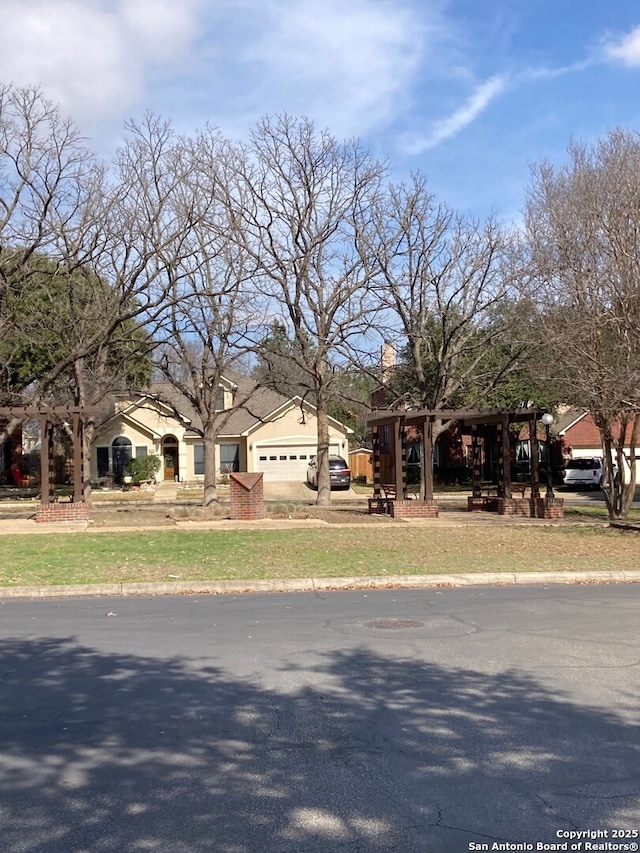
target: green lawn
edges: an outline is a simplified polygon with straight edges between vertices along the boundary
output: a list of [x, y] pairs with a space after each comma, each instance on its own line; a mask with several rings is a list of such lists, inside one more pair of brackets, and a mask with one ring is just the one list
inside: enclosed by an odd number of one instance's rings
[[614, 531], [603, 527], [480, 527], [440, 528], [369, 525], [365, 527], [260, 531], [189, 531], [165, 530], [112, 533], [0, 536], [0, 585], [63, 584], [150, 581], [165, 581], [174, 574], [182, 580], [289, 578], [317, 576], [427, 574], [490, 571], [519, 571], [636, 569], [640, 566], [640, 545], [637, 534]]

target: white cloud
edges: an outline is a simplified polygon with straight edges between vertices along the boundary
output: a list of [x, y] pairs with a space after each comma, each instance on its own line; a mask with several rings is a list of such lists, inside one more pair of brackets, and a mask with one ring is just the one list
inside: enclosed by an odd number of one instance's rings
[[263, 32], [242, 51], [240, 58], [249, 67], [254, 64], [259, 69], [252, 82], [252, 102], [261, 104], [260, 113], [284, 111], [311, 116], [322, 124], [327, 124], [339, 136], [361, 133], [396, 114], [417, 68], [426, 42], [437, 29], [437, 17], [423, 8], [418, 16], [409, 5], [388, 0], [316, 0], [264, 0], [260, 9], [265, 16]]
[[507, 83], [507, 78], [501, 75], [496, 75], [479, 85], [463, 104], [446, 117], [435, 122], [429, 134], [420, 138], [415, 138], [404, 143], [403, 150], [409, 154], [419, 154], [431, 149], [456, 135], [475, 120], [488, 106], [491, 102], [505, 90]]
[[605, 47], [606, 55], [611, 59], [619, 61], [630, 67], [635, 67], [640, 66], [640, 25], [628, 33], [616, 42], [609, 42]]
[[40, 85], [47, 96], [58, 103], [77, 120], [88, 119], [94, 121], [120, 115], [139, 100], [143, 93], [149, 63], [172, 62], [179, 58], [195, 35], [199, 0], [97, 0], [3, 0], [0, 46], [0, 79], [20, 85]]

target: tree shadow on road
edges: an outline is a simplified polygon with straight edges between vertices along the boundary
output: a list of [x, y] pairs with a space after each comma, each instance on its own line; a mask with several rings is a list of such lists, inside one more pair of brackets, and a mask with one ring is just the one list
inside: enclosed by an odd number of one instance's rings
[[0, 849], [9, 853], [63, 853], [133, 851], [252, 853], [256, 851], [467, 851], [469, 842], [557, 840], [554, 831], [610, 826], [637, 827], [640, 784], [640, 744], [638, 728], [616, 713], [574, 706], [564, 697], [515, 672], [494, 676], [412, 660], [383, 657], [363, 649], [326, 654], [306, 676], [307, 686], [301, 686], [294, 668], [287, 668], [297, 687], [276, 692], [217, 668], [199, 669], [185, 660], [160, 660], [128, 654], [102, 654], [72, 641], [49, 640], [0, 642]]

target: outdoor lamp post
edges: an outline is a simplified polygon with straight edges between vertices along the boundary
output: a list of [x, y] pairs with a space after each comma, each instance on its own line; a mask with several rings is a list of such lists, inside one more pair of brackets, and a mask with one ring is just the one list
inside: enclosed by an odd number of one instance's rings
[[552, 481], [551, 456], [550, 441], [550, 426], [554, 420], [553, 416], [549, 413], [546, 413], [542, 416], [541, 421], [545, 426], [546, 434], [546, 454], [547, 476], [546, 500], [552, 500], [554, 496]]

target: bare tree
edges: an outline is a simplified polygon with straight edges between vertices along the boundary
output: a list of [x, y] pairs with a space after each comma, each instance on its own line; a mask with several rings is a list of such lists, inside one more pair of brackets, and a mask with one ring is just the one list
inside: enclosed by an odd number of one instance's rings
[[[0, 343], [3, 369], [1, 394], [4, 402], [15, 403], [24, 401], [23, 393], [30, 377], [17, 388], [9, 381], [16, 378], [16, 342], [24, 352], [24, 342], [20, 341], [21, 307], [29, 297], [32, 277], [42, 280], [42, 271], [33, 261], [34, 257], [55, 253], [61, 231], [74, 228], [80, 210], [86, 200], [86, 185], [95, 172], [95, 164], [78, 131], [36, 87], [18, 88], [4, 84], [0, 89]], [[15, 417], [0, 432], [0, 443], [21, 423]]]
[[[550, 377], [562, 387], [567, 402], [588, 406], [600, 431], [605, 466], [604, 491], [610, 517], [625, 517], [633, 500], [636, 482], [636, 449], [640, 432], [640, 194], [640, 135], [617, 129], [591, 146], [572, 144], [569, 149], [570, 163], [559, 169], [544, 161], [534, 169], [526, 211], [526, 229], [530, 247], [534, 283], [532, 315], [537, 319], [542, 343], [552, 355]], [[615, 478], [611, 461], [616, 459], [619, 475]]]
[[[390, 394], [411, 407], [436, 410], [481, 404], [516, 365], [523, 348], [515, 342], [507, 311], [513, 272], [509, 264], [509, 238], [492, 217], [481, 223], [462, 217], [435, 199], [422, 175], [415, 175], [409, 184], [390, 185], [386, 193], [380, 195], [375, 216], [363, 247], [375, 266], [380, 296], [379, 327], [381, 334], [402, 350], [404, 368], [388, 377]], [[447, 423], [441, 420], [434, 423], [434, 439], [446, 428]]]
[[263, 120], [253, 132], [248, 148], [237, 151], [238, 190], [243, 196], [237, 207], [240, 238], [255, 260], [266, 295], [271, 299], [271, 321], [280, 319], [295, 342], [290, 354], [296, 359], [296, 374], [310, 388], [317, 411], [318, 504], [328, 504], [331, 498], [329, 476], [329, 411], [335, 364], [350, 358], [368, 330], [371, 314], [369, 271], [358, 249], [358, 240], [385, 167], [354, 143], [340, 143], [326, 131], [317, 131], [312, 122], [284, 117]]
[[[70, 370], [73, 377], [72, 387], [76, 404], [94, 407], [109, 389], [103, 380], [109, 378], [108, 368], [115, 352], [121, 355], [131, 352], [133, 363], [151, 351], [151, 338], [175, 287], [175, 271], [192, 250], [186, 240], [190, 214], [184, 212], [185, 189], [194, 167], [181, 139], [177, 138], [170, 123], [148, 113], [141, 122], [131, 122], [108, 176], [103, 175], [100, 184], [94, 184], [72, 242], [66, 237], [61, 250], [106, 283], [89, 312], [89, 319], [99, 312], [100, 322], [78, 322], [67, 332], [71, 345], [66, 358], [61, 358], [40, 384], [59, 387], [61, 378]], [[89, 417], [84, 434], [88, 454], [95, 426], [94, 419]], [[85, 485], [85, 496], [90, 499], [89, 481]], [[135, 378], [135, 371], [130, 371], [128, 377], [131, 384]]]
[[[217, 472], [216, 445], [218, 436], [233, 412], [249, 403], [249, 392], [235, 393], [232, 407], [220, 403], [222, 385], [244, 367], [252, 341], [251, 332], [260, 326], [262, 321], [260, 298], [253, 285], [256, 263], [233, 235], [235, 225], [229, 218], [227, 171], [228, 144], [212, 129], [200, 133], [195, 141], [183, 141], [185, 158], [191, 159], [194, 168], [182, 188], [182, 200], [175, 212], [184, 218], [185, 230], [180, 252], [167, 263], [172, 285], [158, 332], [162, 343], [157, 362], [164, 376], [197, 414], [200, 422], [189, 426], [202, 434], [204, 448], [204, 507], [217, 501]], [[180, 407], [176, 406], [175, 411], [179, 417]]]
[[[12, 339], [25, 352], [30, 347], [49, 350], [39, 372], [20, 387], [10, 388], [14, 401], [28, 393], [32, 402], [55, 400], [91, 406], [105, 390], [97, 375], [106, 378], [116, 353], [145, 346], [147, 336], [137, 332], [139, 326], [153, 323], [165, 301], [170, 285], [168, 266], [182, 252], [184, 218], [175, 216], [176, 199], [191, 164], [180, 159], [182, 148], [176, 144], [169, 124], [149, 115], [140, 123], [131, 125], [110, 174], [88, 154], [76, 129], [35, 89], [18, 90], [8, 87], [0, 91], [0, 277], [0, 343]], [[90, 447], [93, 425], [90, 421], [85, 431], [86, 451]], [[91, 499], [88, 476], [84, 484], [86, 498]]]

